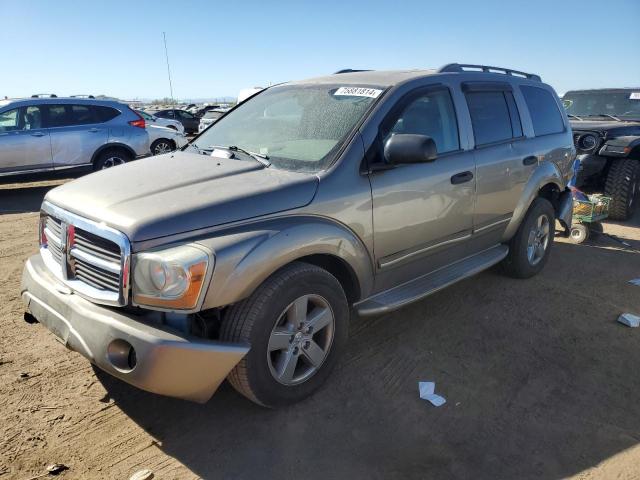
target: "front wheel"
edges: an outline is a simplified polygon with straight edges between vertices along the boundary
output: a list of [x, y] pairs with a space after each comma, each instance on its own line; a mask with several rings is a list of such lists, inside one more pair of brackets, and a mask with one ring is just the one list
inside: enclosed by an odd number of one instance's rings
[[540, 272], [546, 263], [554, 240], [555, 212], [550, 202], [544, 198], [538, 197], [532, 203], [519, 228], [509, 244], [509, 252], [502, 264], [505, 273], [515, 278], [529, 278]]
[[247, 299], [232, 306], [224, 317], [220, 336], [223, 341], [248, 343], [251, 347], [249, 352], [230, 374], [228, 379], [235, 389], [251, 400], [263, 406], [274, 407], [295, 403], [309, 396], [324, 383], [336, 362], [347, 340], [349, 313], [348, 304], [343, 290], [337, 279], [323, 268], [296, 261], [272, 275]]

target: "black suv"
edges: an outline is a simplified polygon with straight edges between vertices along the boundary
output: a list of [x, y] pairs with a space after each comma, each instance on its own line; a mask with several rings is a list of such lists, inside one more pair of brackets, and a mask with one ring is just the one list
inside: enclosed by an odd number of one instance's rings
[[153, 114], [157, 117], [175, 120], [181, 122], [184, 127], [186, 133], [198, 133], [199, 119], [197, 117], [185, 110], [177, 109], [168, 109], [155, 112]]
[[635, 209], [640, 188], [640, 88], [622, 88], [617, 89], [579, 90], [567, 92], [563, 98], [563, 103], [571, 122], [574, 135], [574, 140], [581, 162], [581, 168], [577, 180], [577, 187], [603, 192], [612, 198], [610, 217], [616, 220], [626, 220], [632, 215]]

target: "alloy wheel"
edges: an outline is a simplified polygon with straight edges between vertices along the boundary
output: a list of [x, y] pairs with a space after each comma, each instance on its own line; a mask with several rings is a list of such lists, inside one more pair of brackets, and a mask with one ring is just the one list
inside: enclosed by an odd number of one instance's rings
[[550, 225], [549, 218], [544, 214], [539, 216], [529, 233], [527, 247], [527, 258], [531, 266], [536, 265], [544, 258], [549, 242], [550, 230]]

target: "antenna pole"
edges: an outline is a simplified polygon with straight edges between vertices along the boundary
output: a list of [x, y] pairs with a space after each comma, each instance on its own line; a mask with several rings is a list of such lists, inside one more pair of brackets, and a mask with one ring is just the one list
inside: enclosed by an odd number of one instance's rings
[[167, 47], [166, 40], [166, 35], [164, 31], [163, 33], [163, 37], [165, 53], [166, 60], [167, 66], [168, 77], [170, 89], [170, 93], [172, 101], [174, 101], [173, 91], [172, 86], [171, 76], [169, 62]]

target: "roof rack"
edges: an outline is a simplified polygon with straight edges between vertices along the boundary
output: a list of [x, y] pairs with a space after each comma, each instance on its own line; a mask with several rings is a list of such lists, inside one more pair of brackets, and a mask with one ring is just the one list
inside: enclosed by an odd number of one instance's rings
[[53, 98], [57, 98], [57, 96], [56, 94], [44, 93], [38, 93], [40, 94], [35, 94], [31, 95], [31, 98], [47, 98], [45, 97]]
[[538, 75], [524, 72], [501, 67], [497, 67], [484, 65], [464, 64], [453, 63], [446, 65], [439, 69], [439, 73], [450, 72], [479, 71], [486, 73], [495, 73], [521, 77], [536, 81], [541, 81], [541, 77]]
[[372, 70], [362, 69], [342, 69], [333, 73], [336, 74], [351, 73], [360, 72], [370, 71]]
[[93, 95], [88, 95], [80, 94], [78, 95], [71, 95], [70, 98], [82, 98], [91, 99], [95, 99], [95, 96]]

